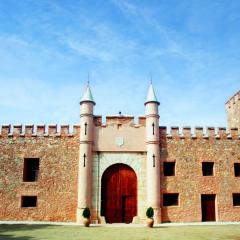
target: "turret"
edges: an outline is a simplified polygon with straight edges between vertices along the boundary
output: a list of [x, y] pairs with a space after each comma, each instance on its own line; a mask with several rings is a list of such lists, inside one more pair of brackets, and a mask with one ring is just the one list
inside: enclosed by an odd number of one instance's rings
[[225, 105], [227, 113], [227, 124], [229, 129], [234, 128], [238, 128], [239, 132], [240, 130], [240, 91], [239, 91], [234, 95], [227, 101]]
[[77, 218], [77, 222], [81, 223], [83, 208], [87, 207], [91, 208], [91, 201], [92, 191], [91, 187], [92, 177], [92, 155], [93, 133], [93, 108], [95, 104], [92, 95], [90, 88], [88, 84], [85, 90], [82, 98], [80, 104], [80, 113], [81, 111], [80, 118], [80, 141], [79, 162], [78, 185], [78, 199]]
[[147, 98], [145, 103], [146, 125], [146, 138], [147, 160], [147, 201], [148, 207], [153, 207], [154, 211], [154, 219], [156, 223], [162, 222], [161, 221], [160, 196], [160, 161], [159, 138], [159, 119], [158, 108], [160, 104], [157, 99], [152, 84], [151, 84], [148, 91]]

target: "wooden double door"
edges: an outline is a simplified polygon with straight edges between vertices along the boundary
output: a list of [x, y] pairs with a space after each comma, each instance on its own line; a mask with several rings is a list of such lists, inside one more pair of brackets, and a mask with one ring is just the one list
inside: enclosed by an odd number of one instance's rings
[[124, 164], [115, 164], [106, 169], [102, 177], [101, 198], [101, 215], [105, 217], [107, 223], [132, 223], [133, 217], [137, 215], [137, 178], [134, 170], [130, 167]]

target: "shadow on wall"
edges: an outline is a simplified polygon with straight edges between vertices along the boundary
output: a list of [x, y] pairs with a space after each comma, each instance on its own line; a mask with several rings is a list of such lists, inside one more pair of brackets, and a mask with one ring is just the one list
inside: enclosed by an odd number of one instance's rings
[[37, 225], [19, 224], [0, 224], [0, 240], [13, 240], [11, 239], [18, 240], [30, 240], [39, 239], [36, 237], [28, 236], [15, 236], [18, 235], [20, 234], [14, 234], [14, 232], [22, 232], [22, 234], [21, 235], [24, 235], [25, 230], [26, 232], [34, 230], [46, 228], [52, 225]]

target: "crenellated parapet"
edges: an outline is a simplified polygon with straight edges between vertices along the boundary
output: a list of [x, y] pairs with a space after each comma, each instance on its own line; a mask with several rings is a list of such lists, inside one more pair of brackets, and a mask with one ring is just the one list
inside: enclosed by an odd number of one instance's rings
[[17, 125], [12, 125], [14, 126], [8, 125], [2, 125], [0, 129], [0, 136], [3, 137], [70, 137], [79, 136], [80, 134], [80, 126], [78, 125], [73, 125], [73, 127], [70, 127], [70, 125], [60, 125], [59, 127], [55, 124], [48, 125], [48, 126], [43, 124], [41, 125], [31, 125], [33, 124], [23, 125], [19, 124]]
[[[3, 137], [67, 137], [80, 136], [80, 125], [72, 125], [74, 126], [66, 125], [59, 125], [55, 124], [45, 125], [44, 124], [38, 125], [26, 124], [28, 125], [20, 125], [22, 124], [13, 125], [7, 124], [9, 125], [2, 125], [0, 128], [0, 136]], [[197, 139], [240, 139], [240, 134], [238, 128], [234, 128], [228, 129], [224, 127], [205, 127], [207, 128], [199, 127], [190, 127], [186, 126], [181, 128], [177, 126], [173, 126], [169, 128], [165, 126], [159, 126], [159, 134], [160, 138], [171, 138], [182, 139], [186, 138]], [[122, 117], [118, 119], [114, 117], [112, 122], [112, 117], [110, 117], [106, 125], [102, 123], [102, 116], [94, 116], [94, 125], [104, 127], [115, 124], [123, 124], [130, 125], [135, 128], [141, 126], [145, 126], [145, 117], [139, 117], [138, 125], [133, 122], [133, 117], [130, 122], [130, 117]]]
[[188, 127], [184, 127], [180, 128], [176, 126], [170, 127], [170, 129], [168, 129], [164, 126], [160, 126], [159, 129], [160, 134], [160, 138], [165, 138], [172, 139], [170, 138], [177, 139], [240, 139], [240, 135], [238, 129], [236, 128], [227, 129], [224, 127], [217, 127], [219, 128], [211, 127], [205, 127], [207, 128], [199, 127], [193, 127], [195, 128]]

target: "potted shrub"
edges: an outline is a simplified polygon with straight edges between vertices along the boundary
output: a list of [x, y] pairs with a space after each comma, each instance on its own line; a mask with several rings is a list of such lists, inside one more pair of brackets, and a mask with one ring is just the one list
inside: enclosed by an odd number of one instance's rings
[[154, 223], [154, 218], [153, 220], [154, 212], [154, 211], [152, 207], [149, 207], [146, 212], [147, 220], [146, 219], [147, 225], [148, 227], [152, 228]]
[[83, 224], [85, 227], [89, 227], [90, 223], [90, 210], [87, 206], [86, 208], [84, 208], [82, 215], [84, 219], [83, 220]]

